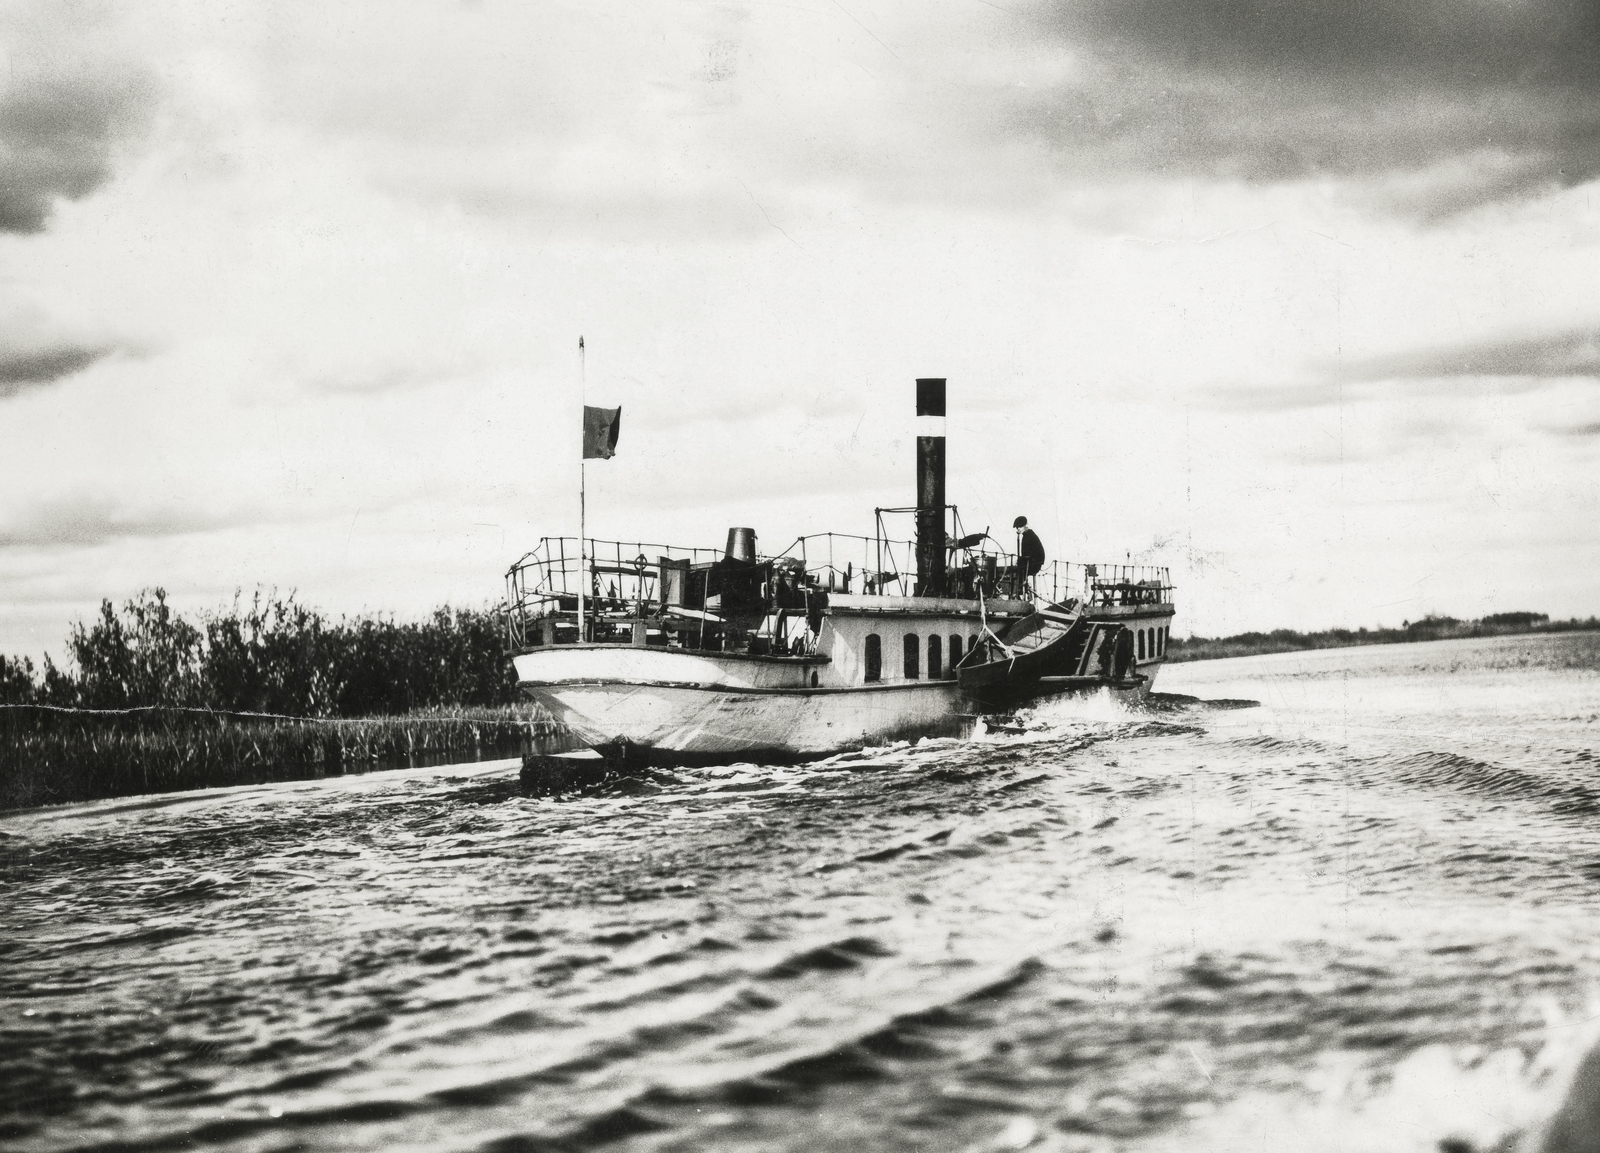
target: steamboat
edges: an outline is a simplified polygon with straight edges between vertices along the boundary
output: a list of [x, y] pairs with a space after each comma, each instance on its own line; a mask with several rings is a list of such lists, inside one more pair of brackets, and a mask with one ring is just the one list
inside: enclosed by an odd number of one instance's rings
[[[1165, 567], [1040, 562], [984, 532], [963, 534], [959, 509], [945, 502], [945, 379], [917, 380], [917, 505], [875, 509], [875, 535], [822, 534], [799, 537], [778, 553], [762, 553], [753, 529], [732, 527], [721, 550], [574, 538], [545, 538], [507, 571], [508, 641], [521, 692], [550, 711], [580, 741], [611, 762], [666, 764], [804, 760], [902, 739], [959, 734], [978, 718], [1056, 694], [1096, 692], [1137, 699], [1149, 691], [1165, 656], [1174, 603]], [[892, 539], [896, 515], [914, 516], [914, 539]]]

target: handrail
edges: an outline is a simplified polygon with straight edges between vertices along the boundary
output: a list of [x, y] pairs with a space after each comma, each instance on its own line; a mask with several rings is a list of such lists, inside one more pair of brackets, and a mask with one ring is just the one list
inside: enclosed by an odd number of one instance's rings
[[[555, 617], [570, 636], [579, 584], [595, 605], [594, 618], [612, 629], [661, 615], [650, 610], [659, 600], [663, 558], [697, 569], [707, 568], [724, 557], [723, 550], [585, 538], [582, 564], [575, 537], [544, 537], [506, 571], [507, 638], [515, 648], [528, 645], [533, 622]], [[1051, 561], [1025, 581], [1015, 554], [1004, 551], [988, 536], [971, 548], [951, 550], [951, 586], [967, 590], [953, 595], [1006, 596], [1057, 603], [1073, 598], [1091, 607], [1168, 604], [1173, 587], [1166, 566]], [[910, 595], [915, 571], [915, 541], [829, 532], [799, 536], [777, 555], [759, 557], [759, 563], [773, 565], [773, 578], [793, 591], [840, 592], [871, 596]]]

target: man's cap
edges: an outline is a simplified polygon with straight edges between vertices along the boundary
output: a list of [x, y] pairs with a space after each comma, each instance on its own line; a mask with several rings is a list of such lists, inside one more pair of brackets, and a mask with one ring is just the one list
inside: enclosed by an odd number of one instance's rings
[[1027, 526], [1027, 518], [1024, 516], [1018, 516], [1014, 522], [1013, 527], [1019, 529]]

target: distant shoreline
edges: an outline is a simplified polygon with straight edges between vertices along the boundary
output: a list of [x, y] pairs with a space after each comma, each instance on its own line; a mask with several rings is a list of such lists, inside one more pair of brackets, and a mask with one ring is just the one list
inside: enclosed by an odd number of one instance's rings
[[1550, 621], [1545, 614], [1523, 613], [1503, 613], [1473, 621], [1431, 616], [1395, 629], [1334, 629], [1312, 632], [1281, 629], [1268, 632], [1249, 632], [1228, 637], [1212, 638], [1205, 637], [1171, 638], [1165, 657], [1173, 663], [1309, 650], [1514, 635], [1600, 630], [1600, 620], [1595, 617]]

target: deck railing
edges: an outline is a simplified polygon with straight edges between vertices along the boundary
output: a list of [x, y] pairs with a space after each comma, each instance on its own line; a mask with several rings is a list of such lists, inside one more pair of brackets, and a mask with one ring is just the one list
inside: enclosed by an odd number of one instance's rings
[[[606, 625], [604, 636], [623, 636], [657, 614], [663, 567], [701, 568], [724, 558], [721, 550], [586, 538], [581, 557], [576, 537], [545, 537], [506, 572], [508, 640], [514, 650], [539, 642], [532, 636], [535, 622], [552, 621], [546, 640], [575, 640], [579, 584], [585, 579], [590, 620]], [[1014, 554], [1003, 551], [988, 537], [971, 547], [952, 550], [948, 579], [950, 595], [1032, 599], [1058, 602], [1071, 598], [1102, 606], [1165, 604], [1172, 590], [1166, 567], [1127, 564], [1098, 565], [1052, 560], [1030, 579], [1020, 577]], [[869, 596], [909, 596], [915, 594], [916, 542], [830, 532], [798, 537], [780, 553], [759, 558], [794, 587]]]
[[587, 566], [589, 583], [585, 591], [590, 611], [599, 618], [632, 612], [640, 617], [657, 596], [661, 560], [686, 561], [691, 565], [711, 563], [723, 556], [720, 550], [688, 548], [645, 542], [622, 542], [586, 538], [580, 553], [578, 538], [545, 537], [506, 572], [508, 639], [514, 649], [529, 644], [529, 627], [536, 619], [577, 609], [582, 571]]
[[1173, 588], [1168, 567], [1130, 564], [1086, 564], [1077, 562], [1051, 561], [1032, 580], [1038, 598], [1058, 602], [1070, 597], [1083, 600], [1092, 605], [1166, 604], [1170, 602]]
[[915, 542], [829, 532], [800, 537], [772, 559], [793, 559], [799, 561], [805, 573], [822, 589], [862, 595], [912, 596], [916, 570]]

